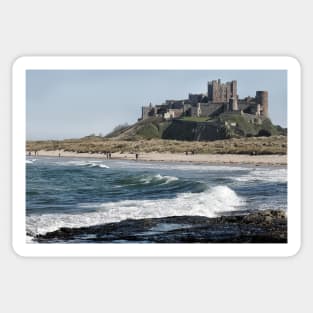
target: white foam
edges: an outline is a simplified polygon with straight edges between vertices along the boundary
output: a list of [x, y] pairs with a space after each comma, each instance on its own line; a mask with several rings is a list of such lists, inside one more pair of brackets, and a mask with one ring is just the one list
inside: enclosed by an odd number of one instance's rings
[[26, 164], [32, 164], [36, 161], [38, 160], [36, 159], [26, 159], [25, 163], [26, 161]]
[[287, 182], [287, 169], [285, 168], [271, 169], [266, 169], [262, 168], [260, 169], [254, 169], [252, 170], [247, 174], [240, 176], [233, 177], [234, 181], [247, 182], [254, 181], [275, 182], [283, 182], [281, 183]]
[[148, 176], [140, 179], [140, 183], [141, 182], [145, 184], [148, 184], [152, 182], [157, 181], [161, 182], [161, 184], [167, 184], [173, 181], [178, 181], [176, 180], [180, 179], [174, 176], [170, 176], [157, 174], [157, 175]]
[[100, 161], [96, 160], [90, 161], [86, 160], [80, 161], [82, 160], [74, 160], [76, 161], [73, 161], [59, 162], [55, 164], [66, 166], [75, 166], [92, 167], [107, 168], [111, 168], [110, 167]]
[[32, 237], [28, 235], [26, 235], [26, 243], [37, 243], [34, 241], [34, 237]]
[[114, 161], [114, 164], [119, 168], [129, 168], [152, 169], [176, 170], [191, 171], [209, 171], [207, 172], [214, 171], [245, 171], [250, 169], [251, 167], [247, 166], [247, 167], [243, 166], [229, 165], [217, 165], [205, 164], [183, 163], [169, 163], [163, 162], [165, 163], [157, 162], [152, 163], [144, 162], [132, 162], [124, 160], [122, 161]]
[[110, 167], [104, 164], [99, 164], [98, 167], [103, 168], [110, 168]]
[[82, 204], [81, 208], [93, 209], [96, 211], [79, 214], [52, 214], [32, 215], [27, 217], [27, 228], [30, 233], [44, 233], [55, 230], [61, 227], [77, 227], [88, 226], [105, 223], [116, 222], [127, 219], [154, 218], [172, 216], [192, 215], [213, 217], [224, 211], [233, 211], [245, 204], [245, 200], [237, 195], [233, 190], [226, 186], [217, 186], [200, 193], [183, 193], [172, 199], [146, 200], [125, 200], [117, 202], [113, 202], [93, 204]]

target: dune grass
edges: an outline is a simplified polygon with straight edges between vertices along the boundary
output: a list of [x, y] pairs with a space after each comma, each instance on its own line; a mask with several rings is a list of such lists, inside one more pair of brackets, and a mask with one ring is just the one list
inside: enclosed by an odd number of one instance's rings
[[103, 153], [107, 152], [116, 153], [114, 152], [125, 153], [156, 152], [183, 153], [187, 151], [194, 151], [194, 153], [231, 154], [279, 154], [283, 155], [287, 153], [287, 136], [272, 136], [270, 137], [259, 137], [237, 138], [204, 142], [205, 141], [182, 141], [157, 139], [129, 141], [117, 140], [99, 137], [76, 139], [71, 139], [60, 141], [51, 140], [47, 141], [28, 141], [26, 147], [26, 151], [34, 151], [45, 150], [49, 151], [56, 150], [62, 150], [71, 152], [86, 153]]

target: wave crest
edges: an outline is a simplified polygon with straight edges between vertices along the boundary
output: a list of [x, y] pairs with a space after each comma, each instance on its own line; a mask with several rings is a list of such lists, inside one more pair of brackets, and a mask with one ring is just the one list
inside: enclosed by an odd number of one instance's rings
[[36, 161], [38, 160], [36, 159], [26, 159], [25, 163], [28, 164], [32, 164]]
[[[81, 227], [120, 221], [127, 219], [155, 218], [159, 217], [178, 216], [188, 215], [191, 216], [198, 216], [215, 217], [221, 212], [238, 210], [246, 201], [237, 195], [235, 191], [226, 186], [217, 186], [200, 193], [183, 193], [172, 199], [146, 200], [125, 200], [117, 202], [87, 204], [83, 204], [79, 207], [88, 209], [89, 212], [78, 214], [53, 214], [31, 215], [27, 217], [27, 229], [29, 233], [44, 233], [56, 230], [61, 227]], [[95, 209], [91, 213], [90, 209]]]
[[100, 161], [67, 161], [69, 162], [65, 162], [55, 163], [65, 166], [74, 166], [91, 167], [106, 168], [110, 168], [110, 167]]
[[243, 182], [258, 181], [271, 182], [283, 183], [287, 182], [287, 169], [283, 168], [280, 168], [276, 169], [254, 169], [248, 173], [244, 175], [232, 178], [236, 181]]
[[169, 176], [157, 174], [157, 175], [150, 176], [146, 176], [146, 177], [140, 179], [140, 182], [147, 184], [155, 182], [160, 182], [162, 184], [167, 184], [171, 182], [179, 180], [180, 179], [174, 176]]

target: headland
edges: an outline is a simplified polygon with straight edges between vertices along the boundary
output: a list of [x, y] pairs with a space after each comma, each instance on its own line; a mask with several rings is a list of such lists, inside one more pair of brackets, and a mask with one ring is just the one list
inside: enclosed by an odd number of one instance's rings
[[255, 97], [249, 97], [240, 98], [237, 92], [237, 81], [222, 83], [220, 79], [208, 82], [207, 92], [199, 94], [189, 94], [188, 99], [178, 100], [166, 100], [163, 104], [142, 106], [142, 115], [134, 125], [119, 125], [111, 132], [105, 136], [97, 136], [93, 134], [79, 139], [32, 141], [27, 142], [27, 155], [32, 155], [70, 157], [87, 157], [117, 159], [152, 161], [212, 163], [260, 164], [287, 165], [287, 129], [272, 123], [269, 117], [269, 95], [267, 90], [256, 91]]

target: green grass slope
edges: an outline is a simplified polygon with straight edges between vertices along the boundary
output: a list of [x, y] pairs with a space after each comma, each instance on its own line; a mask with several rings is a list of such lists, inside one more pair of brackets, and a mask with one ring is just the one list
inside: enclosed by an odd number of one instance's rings
[[185, 117], [168, 121], [161, 118], [152, 117], [138, 122], [130, 126], [114, 131], [106, 136], [105, 138], [117, 140], [140, 140], [163, 139], [194, 141], [209, 141], [233, 138], [250, 137], [259, 137], [286, 135], [288, 131], [278, 126], [273, 125], [270, 119], [263, 119], [258, 122], [250, 117], [238, 114], [222, 113], [217, 118], [189, 117]]
[[142, 120], [126, 128], [108, 134], [105, 138], [110, 138], [118, 140], [131, 140], [152, 139], [158, 139], [162, 138], [164, 130], [169, 126], [171, 122], [165, 121], [161, 118], [147, 118], [149, 119]]

